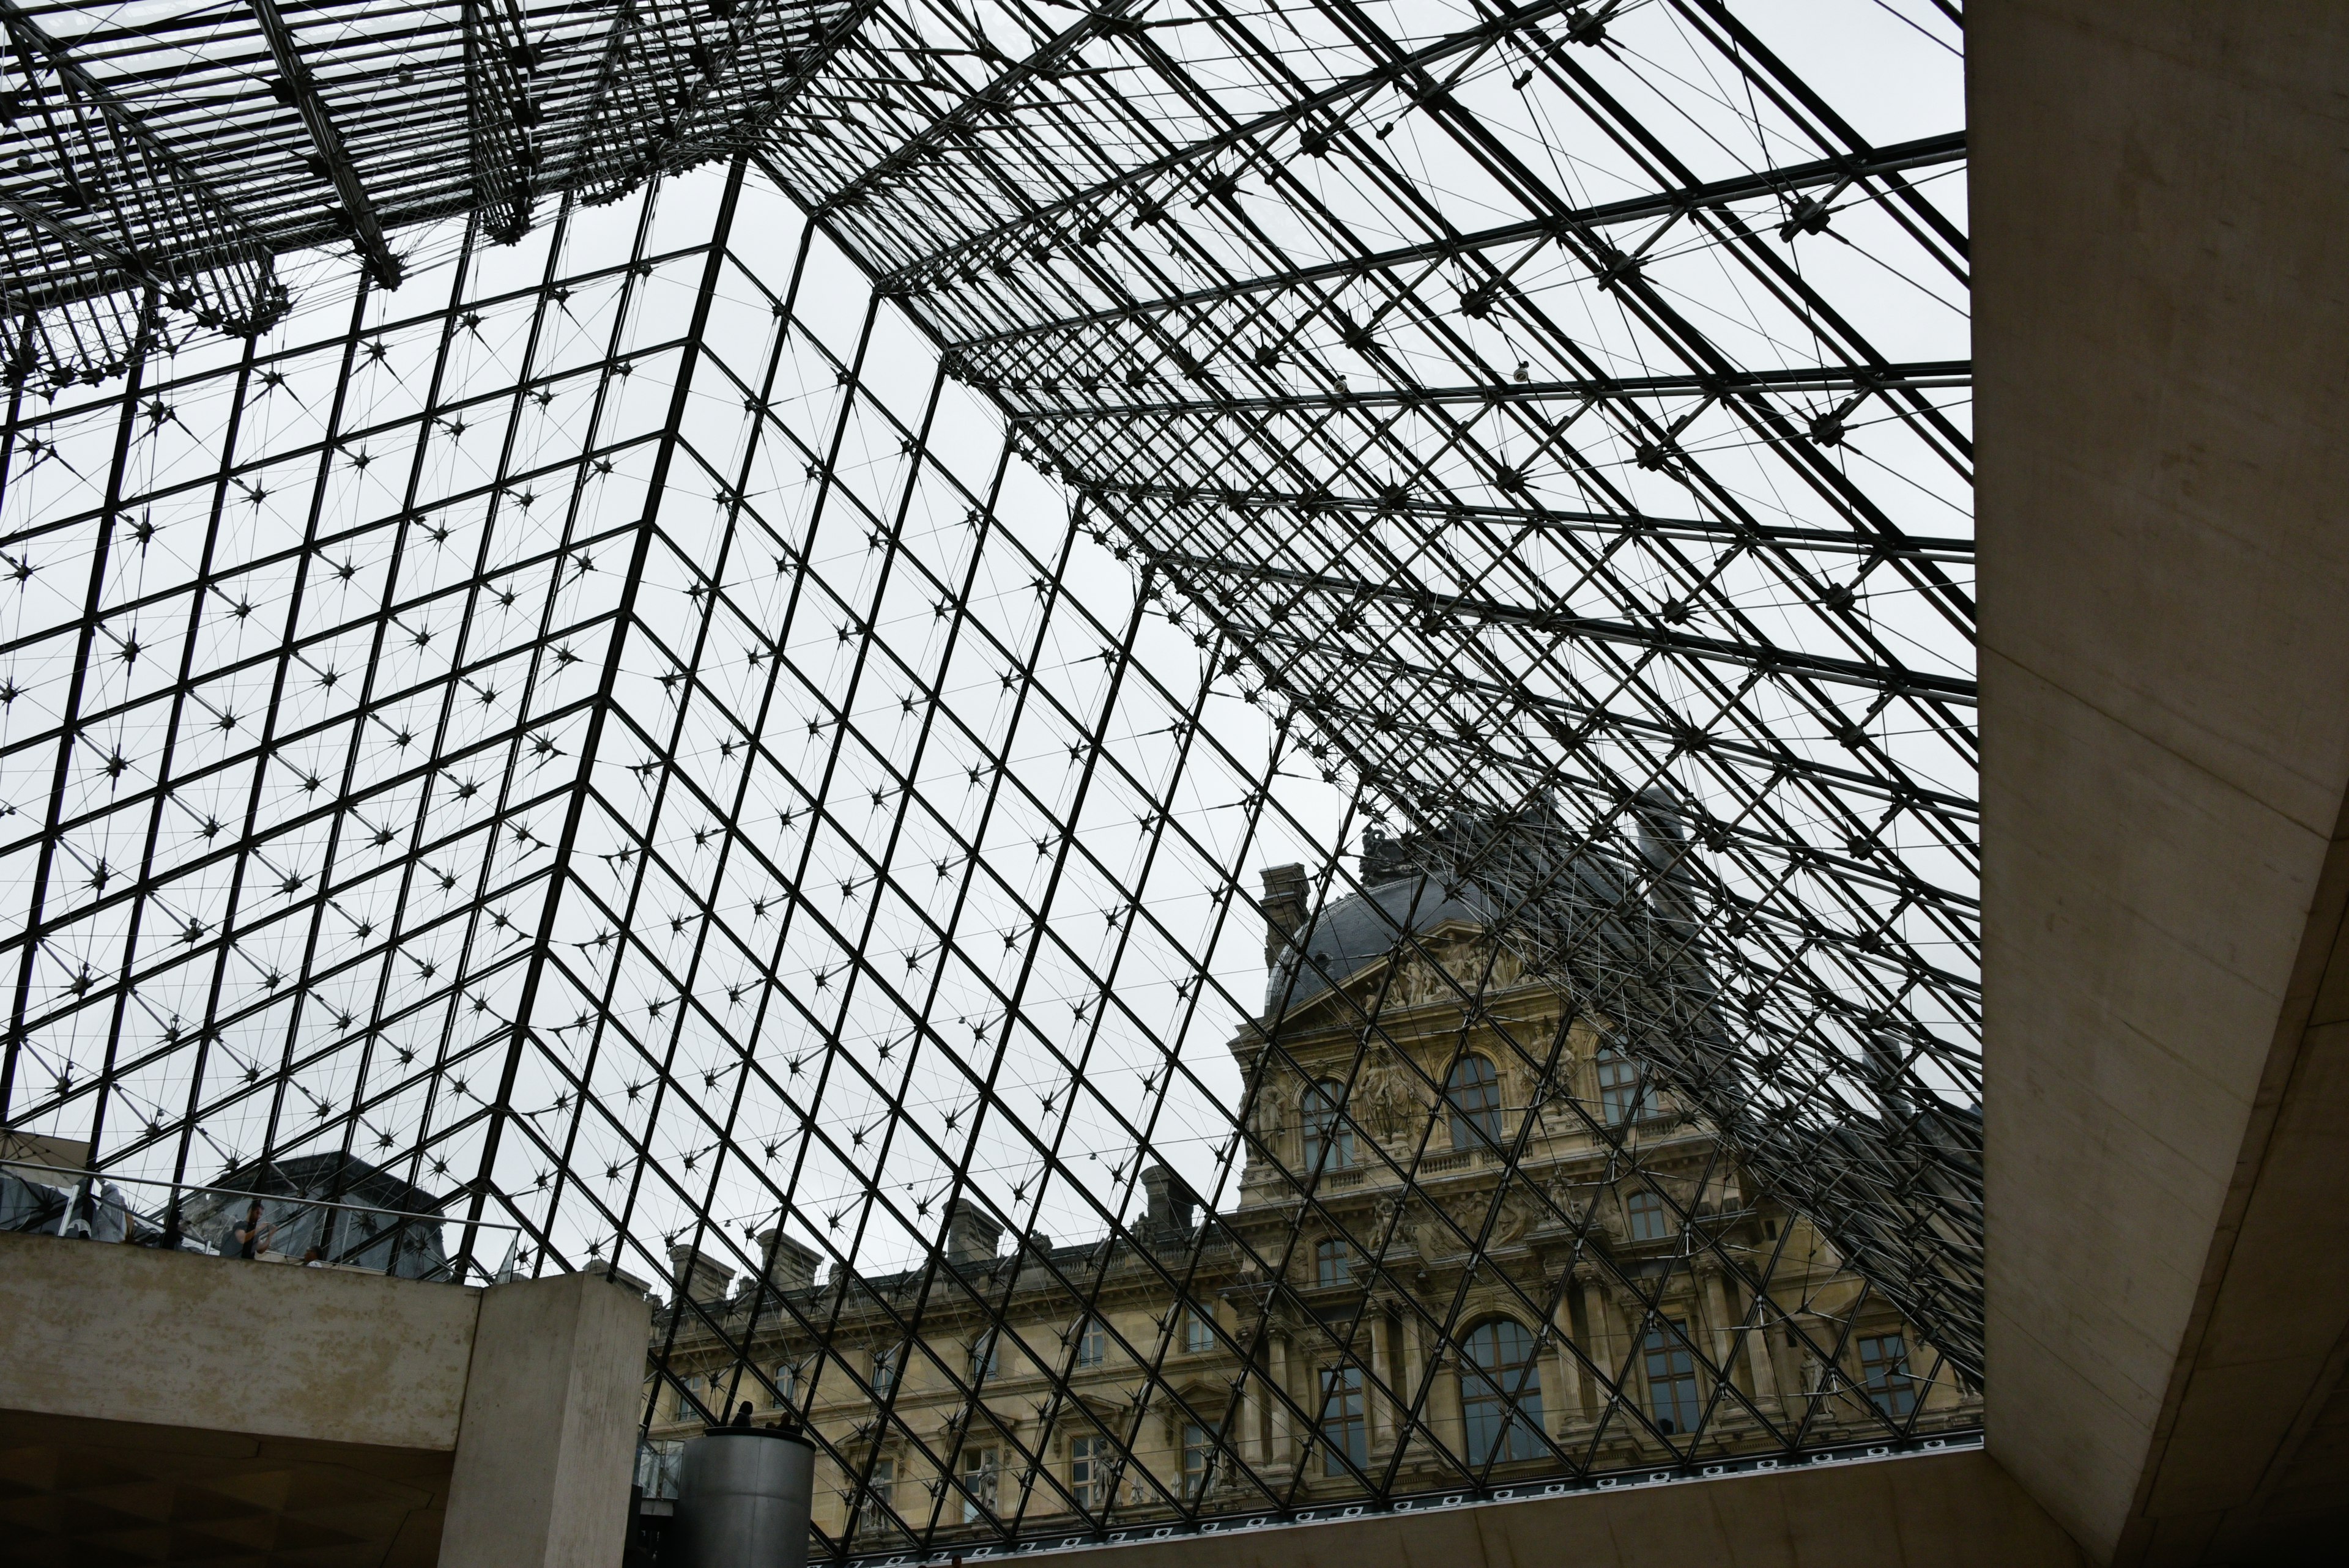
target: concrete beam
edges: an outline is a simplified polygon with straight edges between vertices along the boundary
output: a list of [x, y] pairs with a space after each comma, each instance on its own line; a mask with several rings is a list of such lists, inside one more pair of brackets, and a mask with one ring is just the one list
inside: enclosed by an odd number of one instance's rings
[[0, 1410], [447, 1453], [455, 1451], [481, 1293], [475, 1288], [0, 1232]]
[[[2315, 1176], [2338, 1171], [2343, 1088], [2325, 987], [2344, 901], [2339, 839], [2349, 783], [2349, 538], [2341, 506], [2349, 483], [2349, 10], [2325, 0], [2256, 5], [2239, 0], [1975, 0], [1967, 15], [1976, 340], [1983, 760], [1989, 1447], [2098, 1561], [2223, 1562], [2262, 1550], [2254, 1517], [2284, 1492], [2340, 1373], [2349, 1211]], [[2349, 1497], [2335, 1455], [2332, 1496]]]

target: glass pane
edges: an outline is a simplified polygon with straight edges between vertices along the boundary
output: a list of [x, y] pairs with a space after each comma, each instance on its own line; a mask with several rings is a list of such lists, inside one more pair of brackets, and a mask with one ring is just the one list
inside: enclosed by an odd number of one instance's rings
[[[1173, 0], [1137, 31], [1002, 4], [741, 6], [689, 102], [668, 102], [679, 33], [542, 1], [422, 11], [355, 0], [303, 41], [322, 80], [365, 80], [388, 135], [347, 149], [393, 232], [378, 242], [306, 177], [305, 132], [248, 79], [268, 49], [248, 6], [207, 11], [202, 51], [130, 28], [27, 69], [14, 161], [159, 195], [157, 227], [106, 242], [185, 264], [157, 305], [56, 234], [16, 255], [0, 345], [16, 408], [0, 438], [0, 857], [16, 999], [0, 1070], [1, 1226], [466, 1284], [594, 1272], [652, 1301], [642, 1424], [668, 1443], [767, 1386], [821, 1449], [813, 1561], [1016, 1553], [1069, 1529], [1076, 1439], [1102, 1434], [1101, 1516], [1115, 1530], [1473, 1491], [1494, 1462], [1557, 1477], [1975, 1429], [1982, 1419], [1979, 965], [1961, 26], [1935, 7], [1759, 8], [1768, 52], [1668, 5], [1506, 16], [1452, 0], [1359, 16], [1303, 0], [1256, 27]], [[181, 157], [185, 178], [82, 126], [35, 146], [72, 72], [96, 70]], [[528, 97], [533, 167], [488, 128]], [[669, 148], [759, 148], [653, 180]]]

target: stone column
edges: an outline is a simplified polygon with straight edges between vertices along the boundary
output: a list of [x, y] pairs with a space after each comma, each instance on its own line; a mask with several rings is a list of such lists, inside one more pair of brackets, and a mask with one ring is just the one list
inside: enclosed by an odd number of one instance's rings
[[[1289, 1401], [1274, 1398], [1270, 1402], [1270, 1434], [1268, 1468], [1278, 1470], [1293, 1469], [1296, 1462], [1294, 1422]], [[1269, 1336], [1270, 1379], [1274, 1387], [1295, 1399], [1298, 1394], [1289, 1372], [1288, 1337], [1285, 1330], [1275, 1326]]]
[[[1371, 1373], [1378, 1383], [1389, 1388], [1396, 1388], [1392, 1326], [1383, 1302], [1365, 1306], [1369, 1315]], [[1388, 1396], [1372, 1389], [1368, 1395], [1370, 1437], [1373, 1453], [1384, 1453], [1391, 1449], [1398, 1425], [1395, 1407]]]
[[1451, 1345], [1432, 1346], [1428, 1362], [1433, 1379], [1428, 1404], [1431, 1427], [1441, 1440], [1456, 1454], [1464, 1453], [1465, 1431], [1458, 1379], [1454, 1374], [1460, 1351]]
[[628, 1485], [635, 1457], [636, 1405], [649, 1323], [647, 1305], [636, 1293], [586, 1274], [493, 1285], [481, 1295], [438, 1559], [447, 1568], [533, 1568], [615, 1561], [626, 1537]]
[[1582, 1422], [1585, 1413], [1580, 1365], [1571, 1347], [1572, 1328], [1569, 1295], [1575, 1287], [1571, 1279], [1564, 1283], [1553, 1308], [1551, 1321], [1556, 1338], [1549, 1356], [1555, 1367], [1554, 1380], [1544, 1390], [1545, 1414], [1552, 1433], [1562, 1432], [1568, 1424]]
[[1237, 1448], [1243, 1460], [1252, 1470], [1262, 1470], [1266, 1466], [1264, 1438], [1264, 1407], [1266, 1396], [1259, 1357], [1252, 1346], [1250, 1360], [1243, 1370], [1241, 1387], [1242, 1398]]
[[1765, 1323], [1758, 1325], [1744, 1331], [1752, 1371], [1756, 1405], [1767, 1413], [1779, 1414], [1784, 1410], [1770, 1338], [1772, 1334]]
[[1588, 1352], [1609, 1380], [1622, 1376], [1623, 1352], [1614, 1329], [1597, 1267], [1587, 1263], [1576, 1267], [1575, 1279], [1582, 1290], [1588, 1338]]
[[1696, 1268], [1702, 1302], [1711, 1330], [1711, 1339], [1716, 1362], [1726, 1370], [1735, 1344], [1734, 1327], [1727, 1305], [1722, 1268], [1717, 1259], [1706, 1255], [1696, 1261]]
[[[1642, 1349], [1649, 1323], [1648, 1303], [1630, 1287], [1620, 1287], [1611, 1293], [1611, 1306], [1619, 1315], [1619, 1342], [1622, 1346], [1623, 1395], [1626, 1399], [1639, 1405], [1643, 1394], [1645, 1367]], [[1652, 1405], [1643, 1407], [1652, 1418]]]
[[[1406, 1409], [1418, 1396], [1423, 1376], [1424, 1357], [1422, 1323], [1416, 1312], [1406, 1312], [1402, 1318], [1402, 1380], [1399, 1389], [1403, 1406]], [[1399, 1446], [1407, 1446], [1408, 1439], [1402, 1436], [1402, 1425], [1399, 1412], [1397, 1423]], [[1423, 1408], [1423, 1419], [1426, 1413]]]

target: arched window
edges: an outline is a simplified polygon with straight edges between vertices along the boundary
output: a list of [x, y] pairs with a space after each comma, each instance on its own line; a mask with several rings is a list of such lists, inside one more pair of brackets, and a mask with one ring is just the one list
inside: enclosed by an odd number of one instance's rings
[[1452, 1144], [1454, 1150], [1468, 1150], [1482, 1143], [1476, 1133], [1497, 1143], [1501, 1134], [1500, 1094], [1496, 1073], [1491, 1060], [1480, 1055], [1467, 1055], [1453, 1067], [1447, 1084]]
[[1603, 1119], [1609, 1126], [1619, 1126], [1641, 1115], [1641, 1077], [1635, 1064], [1610, 1047], [1599, 1049], [1595, 1060]]
[[1309, 1174], [1349, 1169], [1355, 1164], [1354, 1133], [1340, 1109], [1343, 1094], [1343, 1086], [1330, 1079], [1309, 1085], [1301, 1098], [1300, 1109], [1305, 1138], [1306, 1168]]
[[1496, 1319], [1478, 1326], [1467, 1336], [1459, 1378], [1469, 1462], [1475, 1465], [1535, 1458], [1542, 1454], [1543, 1410], [1534, 1335], [1521, 1324], [1512, 1319]]

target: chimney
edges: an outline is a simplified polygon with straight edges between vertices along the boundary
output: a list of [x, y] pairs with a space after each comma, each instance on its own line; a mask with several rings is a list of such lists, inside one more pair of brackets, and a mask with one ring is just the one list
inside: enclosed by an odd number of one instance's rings
[[[650, 1285], [645, 1281], [622, 1269], [613, 1267], [608, 1270], [608, 1276], [611, 1281], [657, 1305], [657, 1299]], [[605, 1267], [591, 1261], [590, 1266], [585, 1272], [602, 1278], [605, 1275]]]
[[1640, 791], [1633, 805], [1640, 856], [1654, 876], [1649, 900], [1656, 913], [1682, 931], [1692, 930], [1694, 916], [1692, 892], [1694, 880], [1689, 857], [1687, 812], [1670, 786], [1659, 783]]
[[1160, 1163], [1144, 1168], [1141, 1177], [1147, 1197], [1146, 1215], [1141, 1230], [1143, 1240], [1163, 1243], [1187, 1240], [1193, 1231], [1194, 1212], [1199, 1202], [1195, 1194], [1171, 1168]]
[[1283, 951], [1304, 925], [1308, 908], [1309, 882], [1304, 866], [1298, 862], [1266, 868], [1262, 873], [1262, 904], [1267, 920], [1266, 963], [1268, 975], [1276, 969]]
[[984, 1264], [993, 1261], [1003, 1226], [970, 1197], [959, 1197], [952, 1201], [947, 1208], [945, 1256], [949, 1263], [960, 1264]]
[[779, 1228], [761, 1233], [758, 1238], [762, 1255], [767, 1261], [764, 1274], [769, 1288], [787, 1292], [812, 1288], [820, 1259], [815, 1250], [784, 1236]]
[[709, 1306], [725, 1300], [734, 1276], [730, 1265], [704, 1256], [693, 1246], [678, 1244], [667, 1249], [679, 1300], [688, 1300]]

